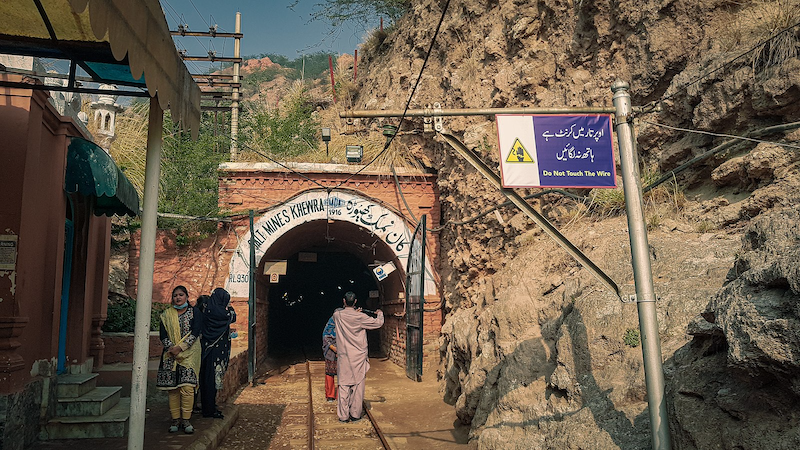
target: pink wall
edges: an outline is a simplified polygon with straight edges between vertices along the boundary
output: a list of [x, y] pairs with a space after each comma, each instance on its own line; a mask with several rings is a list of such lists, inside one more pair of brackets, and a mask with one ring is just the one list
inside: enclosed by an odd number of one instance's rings
[[[16, 271], [0, 272], [0, 390], [0, 394], [19, 391], [29, 379], [36, 361], [49, 361], [57, 356], [64, 246], [64, 228], [67, 206], [64, 181], [69, 136], [83, 136], [73, 121], [58, 114], [48, 101], [47, 92], [13, 88], [0, 88], [0, 136], [4, 137], [0, 151], [0, 165], [4, 170], [0, 183], [3, 199], [0, 203], [0, 234], [18, 236]], [[108, 245], [98, 240], [110, 235], [110, 221], [105, 217], [96, 217], [89, 213], [75, 219], [85, 233], [81, 237], [84, 246], [78, 249], [83, 258], [73, 263], [84, 277], [77, 279], [70, 308], [68, 345], [68, 363], [81, 364], [90, 356], [91, 323], [93, 314], [102, 323], [108, 270]], [[0, 79], [21, 82], [23, 77], [0, 73]]]

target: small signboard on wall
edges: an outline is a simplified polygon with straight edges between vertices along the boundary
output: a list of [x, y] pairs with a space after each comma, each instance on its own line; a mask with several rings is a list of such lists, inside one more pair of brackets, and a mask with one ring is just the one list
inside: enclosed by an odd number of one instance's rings
[[279, 276], [281, 276], [277, 273], [271, 273], [270, 275], [269, 273], [270, 279], [270, 283], [271, 283], [275, 284], [279, 282]]
[[615, 188], [616, 182], [610, 115], [496, 115], [500, 156], [502, 185], [506, 188], [540, 187], [545, 188]]
[[378, 281], [384, 280], [388, 275], [396, 270], [396, 267], [392, 261], [374, 268], [373, 271]]
[[7, 271], [14, 271], [16, 268], [17, 249], [18, 235], [0, 235], [0, 270]]
[[264, 268], [264, 274], [267, 275], [277, 274], [278, 275], [286, 275], [287, 271], [287, 260], [275, 260], [273, 261], [266, 261]]
[[298, 255], [298, 261], [301, 262], [313, 262], [313, 263], [317, 262], [317, 253], [311, 252], [299, 252]]

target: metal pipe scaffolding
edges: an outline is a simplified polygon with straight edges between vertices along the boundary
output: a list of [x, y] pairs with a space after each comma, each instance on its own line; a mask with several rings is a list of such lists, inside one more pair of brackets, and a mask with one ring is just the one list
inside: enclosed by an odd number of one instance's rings
[[403, 110], [360, 110], [339, 112], [340, 118], [367, 118], [406, 117], [462, 116], [494, 115], [501, 114], [613, 114], [616, 108], [606, 107], [583, 107], [581, 108], [481, 108], [459, 109], [436, 109], [432, 108], [418, 109], [410, 109], [404, 112]]

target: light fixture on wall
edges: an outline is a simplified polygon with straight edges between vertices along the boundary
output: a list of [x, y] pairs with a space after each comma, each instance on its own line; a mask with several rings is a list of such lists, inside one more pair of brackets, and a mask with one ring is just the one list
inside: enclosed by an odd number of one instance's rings
[[325, 142], [326, 146], [326, 156], [330, 155], [329, 154], [328, 147], [331, 140], [331, 129], [326, 127], [321, 129], [321, 133], [322, 141]]
[[346, 145], [346, 161], [349, 163], [361, 163], [363, 156], [363, 145]]
[[382, 133], [386, 138], [386, 144], [388, 145], [397, 133], [398, 129], [398, 127], [394, 125], [388, 124], [384, 125], [383, 124], [382, 130], [383, 128]]

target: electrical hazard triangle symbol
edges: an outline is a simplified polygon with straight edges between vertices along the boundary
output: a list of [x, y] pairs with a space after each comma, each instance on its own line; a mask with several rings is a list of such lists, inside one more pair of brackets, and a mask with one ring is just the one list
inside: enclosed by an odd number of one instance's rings
[[528, 153], [518, 138], [516, 138], [511, 150], [505, 162], [514, 163], [533, 163], [534, 161]]

